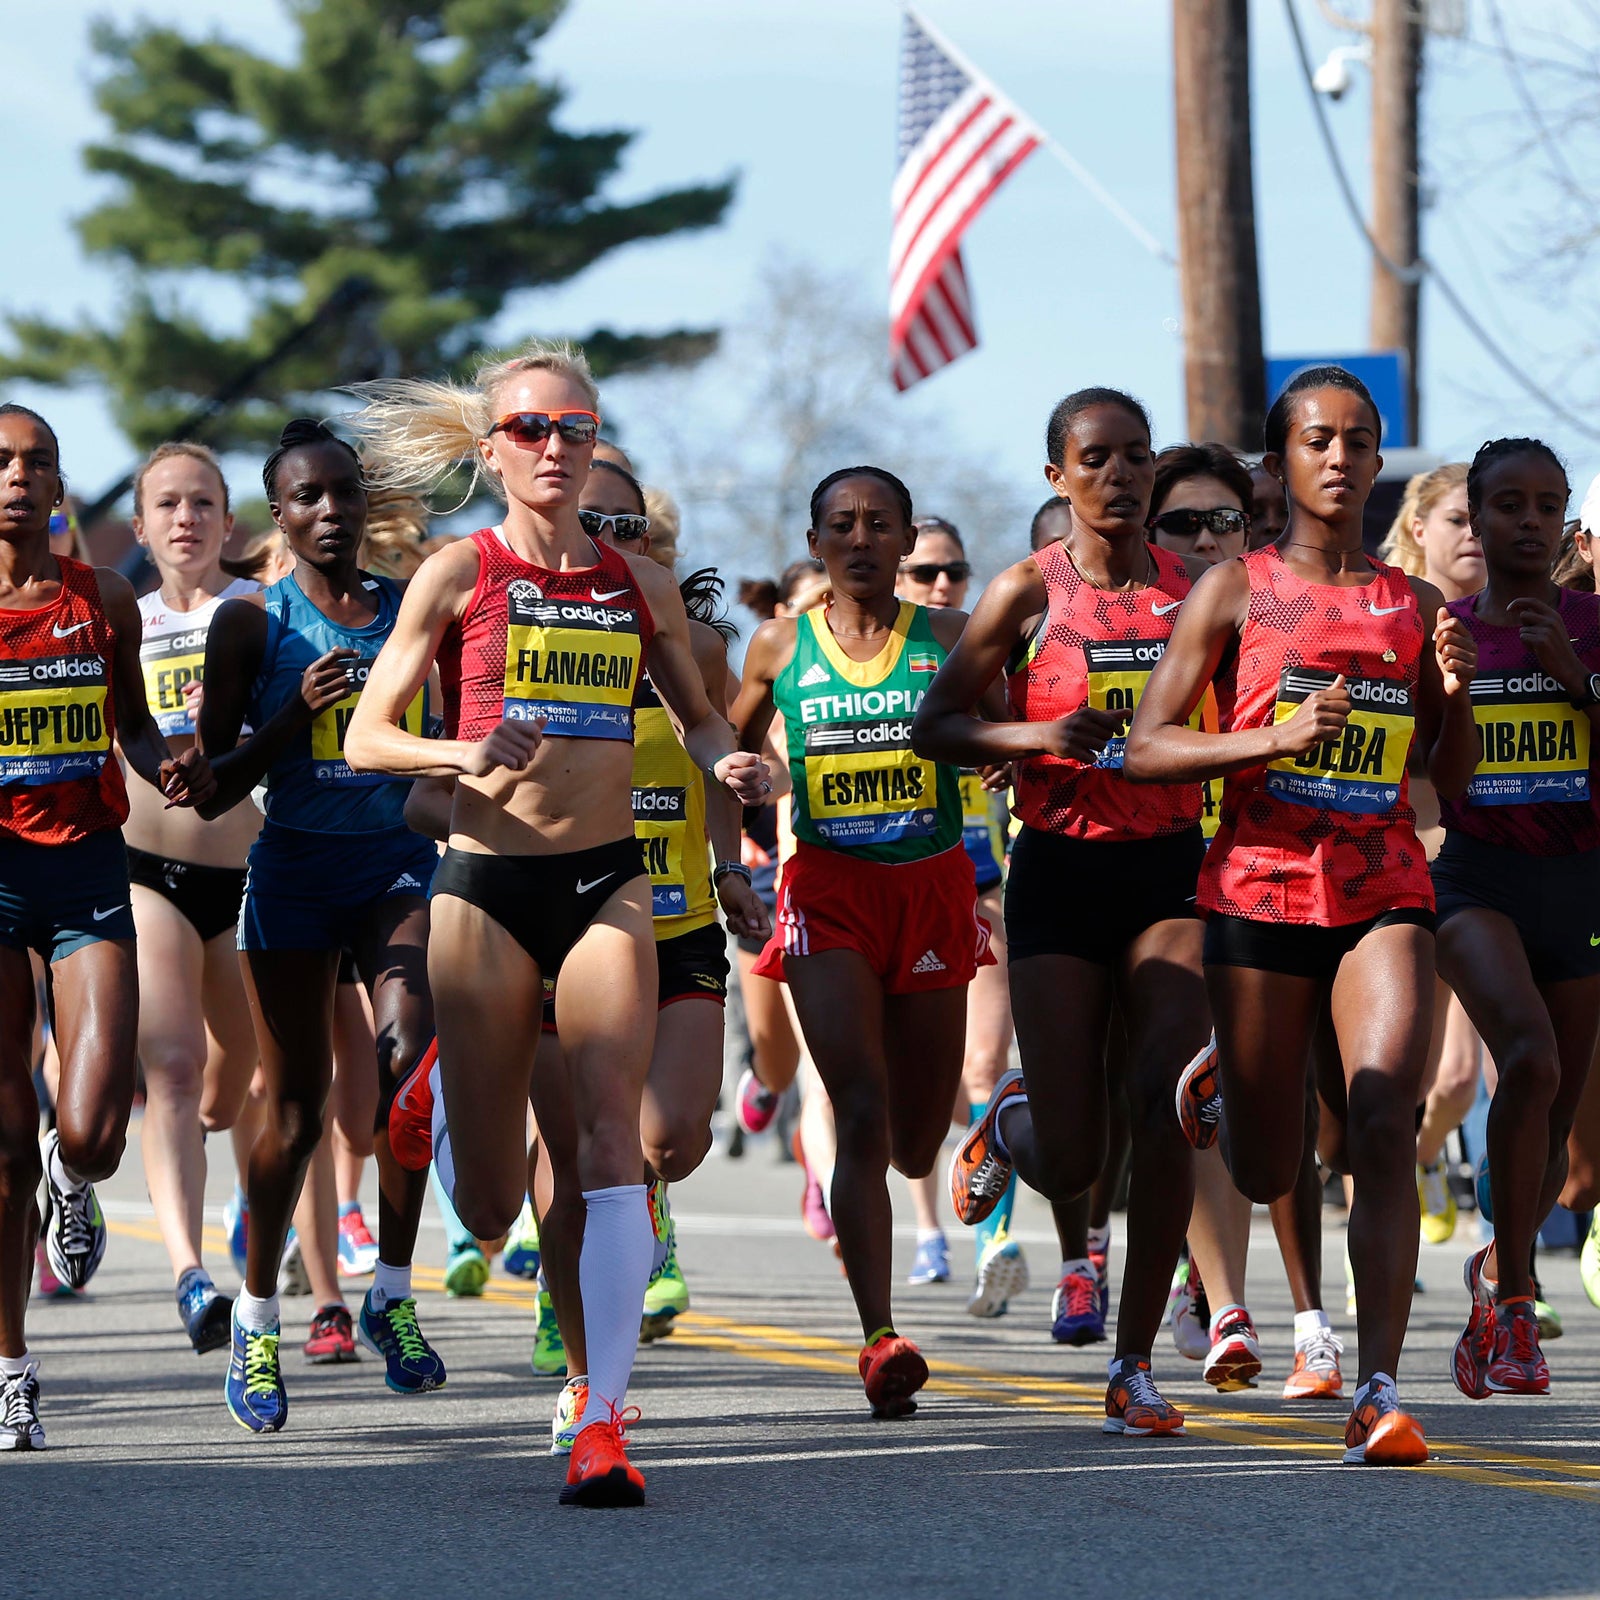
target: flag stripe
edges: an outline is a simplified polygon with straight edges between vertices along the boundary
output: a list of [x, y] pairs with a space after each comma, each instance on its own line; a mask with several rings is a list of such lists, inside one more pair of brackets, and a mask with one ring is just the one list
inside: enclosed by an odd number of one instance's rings
[[904, 259], [931, 218], [935, 217], [951, 191], [975, 169], [981, 169], [989, 159], [996, 141], [1012, 123], [1002, 112], [985, 106], [984, 112], [970, 123], [959, 137], [938, 153], [925, 171], [926, 181], [908, 203], [898, 211], [891, 240], [891, 261], [897, 263]]

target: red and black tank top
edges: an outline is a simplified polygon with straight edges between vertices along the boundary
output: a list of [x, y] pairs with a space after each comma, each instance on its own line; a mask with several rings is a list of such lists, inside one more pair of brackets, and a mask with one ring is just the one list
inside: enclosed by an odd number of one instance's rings
[[438, 657], [447, 736], [464, 740], [481, 739], [502, 720], [544, 720], [546, 736], [632, 740], [647, 651], [654, 632], [653, 618], [624, 557], [610, 546], [595, 543], [596, 565], [561, 572], [530, 564], [513, 553], [495, 530], [483, 529], [471, 536], [480, 558], [479, 577], [465, 617], [445, 635]]
[[1374, 581], [1358, 588], [1311, 583], [1294, 573], [1273, 546], [1242, 557], [1249, 576], [1249, 607], [1236, 653], [1215, 680], [1221, 731], [1252, 730], [1286, 720], [1311, 693], [1345, 675], [1353, 707], [1342, 738], [1226, 777], [1219, 826], [1201, 872], [1198, 902], [1201, 908], [1256, 920], [1331, 927], [1366, 920], [1391, 909], [1434, 906], [1431, 881], [1408, 798], [1406, 767], [1414, 735], [1415, 702], [1422, 650], [1431, 631], [1402, 570], [1374, 561]]
[[37, 844], [64, 845], [123, 823], [129, 813], [122, 768], [111, 752], [116, 732], [112, 687], [114, 635], [102, 606], [94, 568], [64, 556], [58, 558], [62, 593], [51, 606], [26, 610], [0, 610], [0, 834]]
[[[1182, 603], [1192, 586], [1181, 558], [1154, 545], [1147, 546], [1155, 571], [1149, 587], [1135, 590], [1103, 591], [1083, 580], [1063, 543], [1056, 541], [1034, 556], [1046, 586], [1047, 608], [1034, 636], [1008, 667], [1007, 700], [1016, 720], [1050, 722], [1085, 708], [1134, 710], [1153, 669], [1163, 654]], [[1118, 736], [1093, 764], [1041, 754], [1014, 764], [1015, 812], [1022, 821], [1040, 830], [1082, 839], [1129, 841], [1174, 834], [1198, 825], [1202, 809], [1199, 784], [1135, 785], [1122, 776], [1124, 739]]]

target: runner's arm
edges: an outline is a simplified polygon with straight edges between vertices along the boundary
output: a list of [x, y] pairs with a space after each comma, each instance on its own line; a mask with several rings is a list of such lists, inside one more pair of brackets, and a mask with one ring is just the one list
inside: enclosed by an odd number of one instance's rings
[[405, 802], [404, 817], [407, 826], [414, 832], [439, 842], [448, 841], [452, 820], [455, 780], [449, 777], [418, 778], [412, 785]]

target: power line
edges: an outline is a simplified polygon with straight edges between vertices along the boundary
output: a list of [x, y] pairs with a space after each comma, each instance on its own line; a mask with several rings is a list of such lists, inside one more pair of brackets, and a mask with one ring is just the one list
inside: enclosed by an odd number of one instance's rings
[[1284, 7], [1304, 81], [1327, 156], [1345, 206], [1375, 260], [1403, 283], [1417, 283], [1427, 278], [1490, 358], [1521, 388], [1569, 426], [1591, 439], [1600, 439], [1600, 430], [1558, 400], [1522, 369], [1477, 318], [1437, 267], [1421, 253], [1408, 267], [1392, 261], [1372, 233], [1356, 197], [1333, 136], [1325, 105], [1314, 84], [1314, 74], [1295, 0], [1284, 0]]

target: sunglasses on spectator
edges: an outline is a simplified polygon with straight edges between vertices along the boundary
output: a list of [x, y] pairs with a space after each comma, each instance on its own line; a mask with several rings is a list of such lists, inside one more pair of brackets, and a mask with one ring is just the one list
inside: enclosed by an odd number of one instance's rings
[[521, 412], [510, 414], [497, 420], [489, 430], [489, 437], [501, 431], [516, 445], [532, 446], [545, 444], [552, 432], [558, 432], [565, 443], [576, 445], [592, 444], [597, 436], [601, 420], [595, 413], [585, 410], [565, 410], [554, 412]]
[[1209, 510], [1177, 509], [1159, 514], [1151, 523], [1152, 528], [1172, 537], [1182, 539], [1197, 539], [1203, 531], [1208, 530], [1216, 537], [1241, 534], [1248, 530], [1252, 519], [1247, 513], [1233, 508], [1217, 508]]
[[651, 526], [649, 518], [642, 514], [605, 514], [590, 510], [579, 509], [580, 526], [592, 537], [604, 537], [608, 531], [618, 543], [639, 541], [647, 534]]
[[916, 563], [902, 566], [901, 571], [913, 581], [922, 585], [932, 585], [942, 573], [953, 583], [959, 583], [967, 580], [971, 573], [970, 563], [961, 560], [948, 563]]

